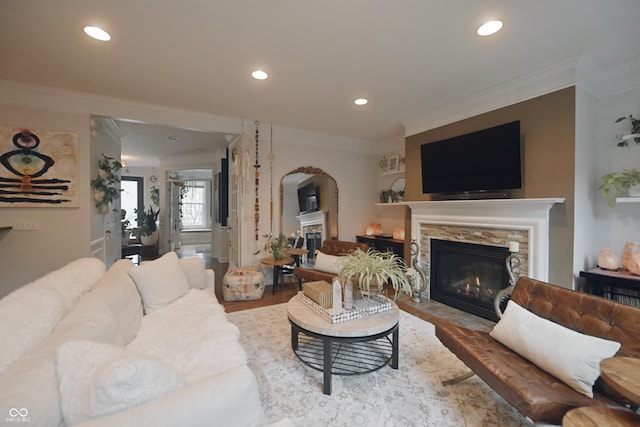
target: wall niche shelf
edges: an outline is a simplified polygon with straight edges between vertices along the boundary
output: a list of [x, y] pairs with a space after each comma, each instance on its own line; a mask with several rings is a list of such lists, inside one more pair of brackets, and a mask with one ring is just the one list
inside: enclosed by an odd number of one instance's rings
[[640, 203], [640, 197], [618, 197], [620, 198], [616, 198], [616, 203]]

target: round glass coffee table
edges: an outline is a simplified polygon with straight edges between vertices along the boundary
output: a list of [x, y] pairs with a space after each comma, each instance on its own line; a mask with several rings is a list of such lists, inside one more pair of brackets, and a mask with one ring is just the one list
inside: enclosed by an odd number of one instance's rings
[[355, 319], [333, 324], [319, 315], [301, 301], [297, 295], [290, 299], [287, 305], [288, 318], [291, 325], [291, 342], [293, 351], [300, 360], [312, 368], [323, 372], [323, 394], [331, 395], [331, 375], [357, 375], [375, 371], [389, 364], [394, 369], [398, 369], [399, 335], [399, 310], [395, 302], [390, 310]]

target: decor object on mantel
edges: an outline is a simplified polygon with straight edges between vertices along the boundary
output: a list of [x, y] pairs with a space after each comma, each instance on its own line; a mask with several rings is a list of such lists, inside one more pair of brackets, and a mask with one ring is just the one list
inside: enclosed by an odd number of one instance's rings
[[121, 190], [119, 186], [120, 178], [118, 174], [123, 165], [114, 158], [102, 154], [102, 159], [98, 161], [98, 175], [95, 179], [91, 180], [91, 185], [94, 192], [94, 196], [95, 206], [99, 209], [102, 214], [108, 213], [110, 203], [120, 198]]
[[400, 292], [404, 292], [411, 297], [413, 291], [407, 273], [407, 267], [403, 259], [392, 253], [385, 253], [369, 248], [366, 252], [360, 249], [355, 250], [339, 258], [338, 262], [340, 266], [339, 278], [341, 283], [345, 286], [345, 294], [347, 291], [346, 287], [355, 285], [365, 295], [378, 291], [382, 291], [385, 283], [389, 283], [395, 291], [395, 299]]
[[381, 224], [379, 223], [372, 223], [367, 226], [365, 233], [368, 236], [380, 235], [383, 234], [383, 228]]
[[603, 269], [610, 270], [617, 270], [619, 267], [619, 260], [617, 254], [610, 248], [602, 248], [599, 253], [598, 260], [598, 266]]
[[632, 241], [628, 241], [625, 245], [622, 256], [622, 266], [633, 274], [640, 275], [640, 244]]
[[[608, 203], [611, 208], [616, 207], [618, 197], [640, 197], [640, 171], [634, 168], [630, 169], [626, 169], [620, 172], [612, 172], [601, 177], [602, 185], [597, 189], [601, 190], [606, 197], [610, 197]], [[617, 136], [618, 142], [617, 147], [628, 147], [628, 140], [634, 140], [636, 144], [640, 144], [640, 121], [631, 115], [627, 117], [621, 117], [616, 120], [616, 123], [626, 120], [630, 121], [632, 129], [629, 131]]]
[[395, 227], [392, 234], [393, 239], [400, 240], [404, 240], [405, 238], [405, 232], [404, 228], [400, 227]]

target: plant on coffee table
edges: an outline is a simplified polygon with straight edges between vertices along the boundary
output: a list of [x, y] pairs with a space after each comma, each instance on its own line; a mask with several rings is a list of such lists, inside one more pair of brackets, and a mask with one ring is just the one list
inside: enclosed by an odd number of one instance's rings
[[366, 293], [370, 293], [372, 289], [377, 287], [381, 288], [385, 283], [389, 283], [395, 291], [395, 299], [400, 292], [412, 295], [411, 283], [407, 274], [407, 267], [405, 262], [402, 258], [391, 252], [380, 252], [370, 248], [366, 252], [360, 249], [357, 249], [339, 258], [340, 269], [339, 278], [344, 285], [350, 281], [358, 288]]

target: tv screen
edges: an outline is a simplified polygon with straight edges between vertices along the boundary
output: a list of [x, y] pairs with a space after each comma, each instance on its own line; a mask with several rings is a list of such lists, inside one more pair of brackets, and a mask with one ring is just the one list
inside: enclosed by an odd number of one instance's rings
[[522, 188], [520, 121], [515, 121], [479, 131], [421, 145], [421, 157], [423, 193], [456, 193], [496, 191]]
[[319, 196], [314, 183], [309, 183], [298, 189], [298, 193], [299, 211], [302, 213], [307, 212], [311, 212], [315, 211], [319, 209]]

